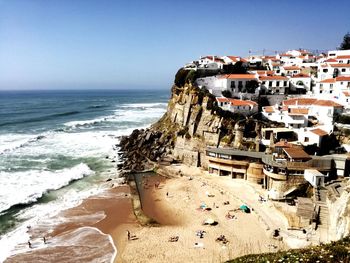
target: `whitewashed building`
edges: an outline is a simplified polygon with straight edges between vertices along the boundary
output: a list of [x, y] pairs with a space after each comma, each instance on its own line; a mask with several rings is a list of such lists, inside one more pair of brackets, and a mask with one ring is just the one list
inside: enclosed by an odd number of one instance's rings
[[257, 75], [253, 74], [225, 74], [227, 75], [222, 75], [218, 76], [217, 82], [216, 86], [221, 88], [222, 91], [226, 90], [231, 92], [232, 95], [237, 95], [240, 93], [245, 93], [246, 91], [246, 85], [248, 81], [258, 81], [258, 79]]
[[306, 74], [295, 74], [297, 75], [293, 75], [289, 80], [290, 80], [290, 89], [297, 92], [298, 94], [302, 94], [302, 93], [311, 91], [312, 79], [310, 75]]
[[231, 98], [220, 97], [216, 99], [218, 103], [218, 104], [222, 109], [230, 111], [234, 113], [239, 113], [247, 116], [258, 112], [258, 105], [256, 102], [248, 100], [231, 99]]
[[273, 76], [262, 76], [260, 77], [261, 85], [261, 90], [265, 90], [265, 93], [270, 94], [285, 94], [286, 89], [289, 87], [289, 80], [287, 77], [275, 75]]

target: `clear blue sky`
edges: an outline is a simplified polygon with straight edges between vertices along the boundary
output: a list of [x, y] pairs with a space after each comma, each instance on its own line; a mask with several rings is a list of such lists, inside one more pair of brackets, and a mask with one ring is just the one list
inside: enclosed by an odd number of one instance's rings
[[123, 0], [119, 1], [91, 0], [0, 0], [0, 89], [115, 88], [131, 88], [144, 87], [169, 88], [173, 80], [176, 70], [185, 63], [206, 54], [230, 55], [247, 55], [249, 50], [282, 50], [296, 48], [333, 49], [338, 46], [346, 32], [350, 31], [350, 1], [326, 1], [318, 0], [301, 1], [236, 0], [218, 1], [209, 0], [188, 1], [175, 0], [143, 1]]

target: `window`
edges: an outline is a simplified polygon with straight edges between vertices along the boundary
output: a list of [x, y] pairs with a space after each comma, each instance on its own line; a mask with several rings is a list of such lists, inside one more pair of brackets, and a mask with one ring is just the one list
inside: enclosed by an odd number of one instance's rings
[[320, 84], [320, 88], [323, 88], [323, 84]]
[[320, 94], [323, 92], [321, 89]]
[[284, 86], [287, 86], [287, 81], [284, 81]]
[[330, 84], [330, 88], [333, 88], [333, 84]]
[[231, 84], [231, 88], [235, 88], [235, 81], [232, 81]]
[[326, 73], [328, 72], [328, 69], [323, 69], [323, 72]]
[[343, 85], [343, 82], [340, 82], [341, 85]]
[[335, 56], [336, 54], [335, 53], [331, 53], [331, 54], [328, 55], [330, 56]]
[[266, 83], [266, 81], [263, 81], [262, 84], [265, 85]]
[[276, 87], [279, 87], [280, 83], [279, 81], [276, 81]]
[[340, 72], [345, 72], [347, 70], [344, 68], [340, 70], [342, 71]]
[[294, 72], [293, 70], [293, 73], [297, 73], [296, 69]]
[[309, 138], [307, 137], [305, 137], [304, 140], [304, 142], [309, 142]]
[[279, 89], [276, 89], [276, 93], [279, 93]]
[[334, 93], [332, 92], [334, 91], [330, 90], [330, 94]]
[[242, 81], [239, 81], [238, 83], [238, 87], [242, 87]]
[[338, 64], [339, 63], [342, 64], [343, 62], [343, 60], [339, 60]]
[[269, 87], [272, 87], [272, 81], [269, 81]]

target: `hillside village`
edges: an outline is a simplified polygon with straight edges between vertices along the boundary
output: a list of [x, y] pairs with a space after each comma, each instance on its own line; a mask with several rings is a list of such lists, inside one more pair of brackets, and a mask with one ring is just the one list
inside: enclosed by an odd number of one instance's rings
[[[217, 145], [216, 147], [208, 146], [206, 150], [208, 174], [244, 179], [261, 185], [266, 191], [266, 199], [292, 202], [297, 204], [293, 213], [299, 222], [290, 227], [312, 227], [319, 230], [319, 241], [324, 242], [341, 237], [349, 232], [349, 219], [346, 215], [348, 201], [339, 202], [346, 186], [349, 175], [350, 145], [339, 140], [339, 130], [346, 131], [350, 104], [350, 50], [338, 50], [330, 51], [326, 54], [315, 54], [301, 49], [288, 51], [272, 56], [250, 56], [246, 58], [235, 56], [205, 56], [184, 65], [183, 70], [194, 72], [193, 85], [212, 94], [221, 109], [249, 118], [258, 119], [271, 124], [263, 127], [255, 139], [256, 147], [247, 149], [235, 141], [243, 136], [242, 126], [236, 125], [234, 146]], [[336, 211], [337, 217], [329, 216]]]

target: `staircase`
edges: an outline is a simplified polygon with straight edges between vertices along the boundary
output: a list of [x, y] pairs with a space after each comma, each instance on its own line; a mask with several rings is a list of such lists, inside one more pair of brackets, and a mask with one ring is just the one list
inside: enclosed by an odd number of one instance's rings
[[320, 242], [326, 242], [328, 241], [328, 237], [329, 217], [329, 212], [326, 200], [327, 200], [327, 190], [325, 189], [319, 189], [317, 190], [316, 191], [315, 198], [316, 208], [318, 212], [318, 227], [320, 235]]

